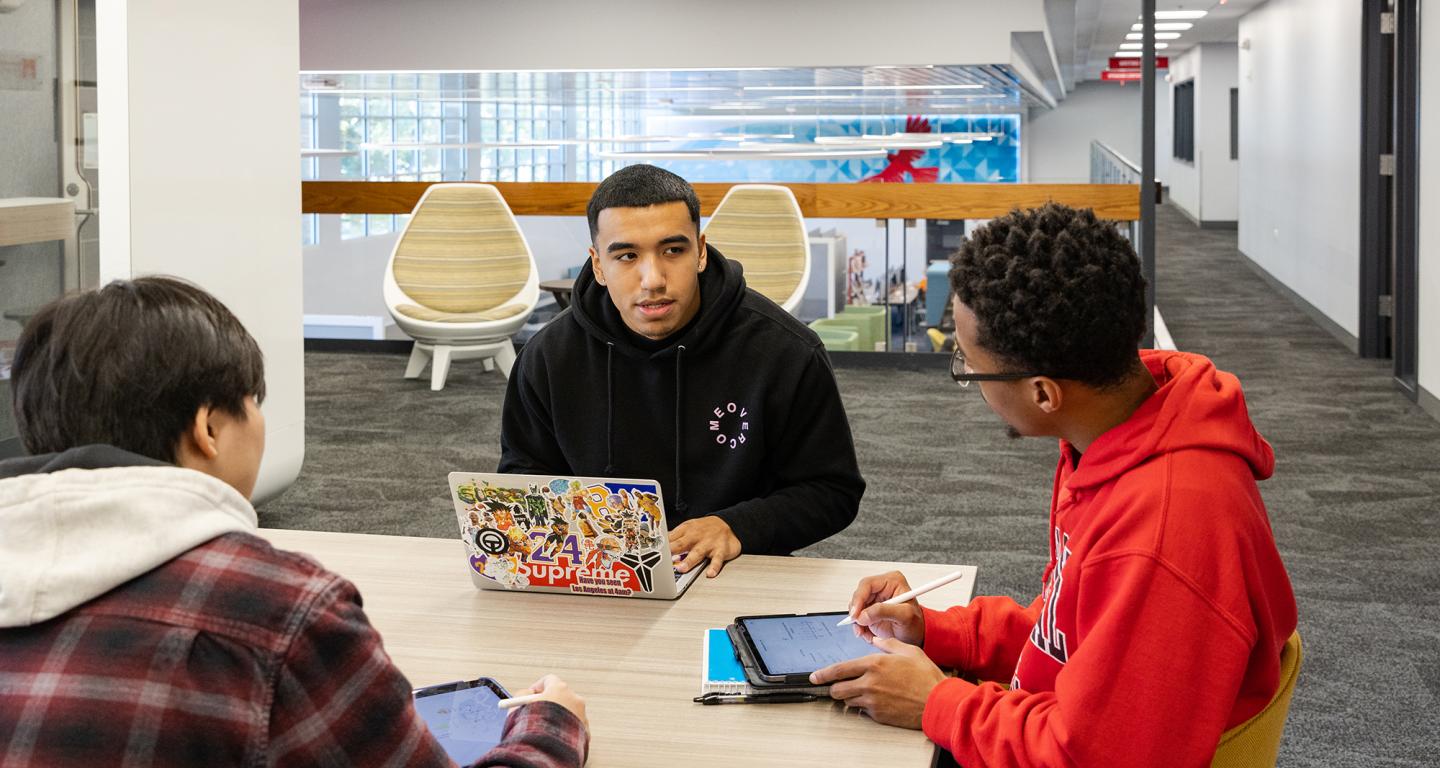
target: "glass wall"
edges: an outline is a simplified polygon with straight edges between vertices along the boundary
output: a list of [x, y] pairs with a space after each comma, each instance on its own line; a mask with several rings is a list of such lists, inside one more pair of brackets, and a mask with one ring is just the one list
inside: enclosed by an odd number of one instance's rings
[[[312, 149], [301, 168], [305, 178], [326, 180], [554, 182], [599, 181], [626, 164], [644, 162], [663, 166], [694, 182], [943, 183], [1016, 183], [1021, 179], [1021, 116], [1028, 100], [1002, 69], [959, 68], [616, 72], [311, 73], [300, 75], [302, 146]], [[805, 224], [811, 238], [811, 279], [797, 316], [806, 323], [865, 313], [873, 329], [855, 349], [927, 351], [933, 346], [927, 329], [949, 325], [928, 290], [966, 229], [966, 223], [862, 219], [809, 220]], [[406, 215], [343, 214], [308, 218], [305, 236], [307, 336], [399, 339], [379, 291], [386, 264]], [[520, 219], [543, 280], [568, 278], [585, 262], [589, 238], [583, 217], [528, 216]], [[554, 313], [542, 305], [536, 323]]]
[[[71, 161], [79, 173], [84, 145], [77, 148], [74, 136], [76, 108], [88, 103], [93, 125], [93, 3], [86, 3], [89, 37], [85, 55], [61, 56], [81, 43], [74, 6], [66, 2], [63, 12], [53, 3], [25, 3], [4, 15], [0, 30], [0, 137], [0, 234], [0, 405], [0, 458], [21, 453], [11, 410], [10, 379], [16, 341], [25, 323], [39, 307], [81, 281], [75, 211], [87, 209], [87, 201], [77, 201], [79, 186], [66, 194], [61, 165]], [[77, 92], [73, 63], [77, 58], [89, 66], [91, 73], [82, 95]], [[61, 28], [66, 32], [63, 50], [58, 42]], [[61, 136], [71, 139], [65, 152]]]

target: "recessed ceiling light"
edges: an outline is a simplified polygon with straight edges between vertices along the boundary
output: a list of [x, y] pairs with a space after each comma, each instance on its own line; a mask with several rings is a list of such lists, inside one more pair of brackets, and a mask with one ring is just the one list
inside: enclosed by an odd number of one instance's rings
[[[1157, 40], [1174, 40], [1181, 37], [1180, 33], [1170, 32], [1159, 32], [1154, 35]], [[1143, 33], [1137, 32], [1133, 32], [1126, 35], [1126, 40], [1143, 40]]]
[[[1173, 20], [1196, 19], [1202, 18], [1207, 15], [1207, 11], [1203, 10], [1177, 10], [1173, 11], [1155, 11], [1154, 18], [1158, 20]], [[1144, 17], [1136, 17], [1143, 19]]]
[[1144, 55], [1138, 51], [1118, 51], [1112, 55], [1117, 58], [1138, 58]]
[[[1129, 43], [1127, 42], [1120, 45], [1121, 50], [1138, 50], [1143, 49], [1143, 43]], [[1155, 49], [1163, 49], [1168, 48], [1168, 43], [1155, 43]]]
[[[1187, 31], [1193, 28], [1194, 24], [1187, 22], [1168, 22], [1166, 23], [1156, 23], [1154, 28], [1158, 31]], [[1143, 24], [1139, 23], [1132, 24], [1132, 31], [1143, 31]]]

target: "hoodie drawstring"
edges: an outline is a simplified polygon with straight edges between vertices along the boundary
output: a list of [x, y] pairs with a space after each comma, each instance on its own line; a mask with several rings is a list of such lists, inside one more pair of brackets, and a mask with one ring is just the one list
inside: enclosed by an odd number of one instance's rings
[[613, 358], [614, 346], [613, 342], [607, 342], [607, 368], [606, 372], [607, 394], [607, 454], [604, 474], [613, 475], [615, 471], [613, 463], [613, 417], [614, 413], [613, 400]]
[[675, 398], [675, 495], [674, 510], [682, 521], [688, 509], [688, 505], [683, 496], [682, 473], [682, 409], [683, 391], [682, 358], [683, 352], [687, 349], [683, 344], [676, 347]]

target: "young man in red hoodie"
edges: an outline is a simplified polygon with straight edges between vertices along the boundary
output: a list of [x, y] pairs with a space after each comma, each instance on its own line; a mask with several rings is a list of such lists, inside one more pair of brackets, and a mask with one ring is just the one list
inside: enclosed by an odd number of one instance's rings
[[[1274, 453], [1249, 420], [1239, 381], [1196, 354], [1136, 349], [1146, 327], [1144, 284], [1137, 257], [1113, 226], [1086, 212], [1051, 204], [997, 219], [976, 232], [951, 261], [957, 348], [951, 374], [962, 387], [974, 382], [1011, 434], [1061, 439], [1050, 510], [1049, 560], [1041, 593], [1028, 607], [1003, 597], [981, 597], [945, 611], [880, 603], [910, 587], [898, 571], [862, 580], [850, 604], [858, 631], [887, 652], [821, 669], [812, 678], [880, 722], [921, 729], [965, 766], [1208, 766], [1222, 732], [1259, 712], [1278, 690], [1280, 650], [1296, 626], [1296, 605], [1256, 483], [1273, 472]], [[946, 677], [938, 665], [957, 668], [968, 679]]]

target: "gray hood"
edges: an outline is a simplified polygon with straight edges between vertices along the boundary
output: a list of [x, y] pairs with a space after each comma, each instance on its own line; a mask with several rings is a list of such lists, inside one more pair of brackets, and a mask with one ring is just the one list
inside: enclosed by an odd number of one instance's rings
[[43, 622], [81, 605], [223, 533], [256, 530], [257, 517], [250, 503], [227, 483], [197, 471], [164, 465], [61, 469], [12, 476], [0, 469], [0, 624], [0, 628], [27, 626]]

